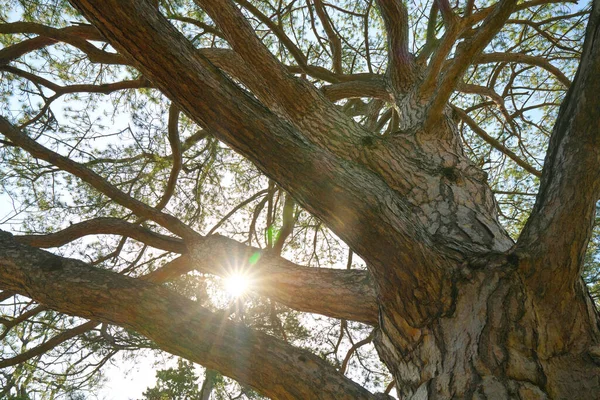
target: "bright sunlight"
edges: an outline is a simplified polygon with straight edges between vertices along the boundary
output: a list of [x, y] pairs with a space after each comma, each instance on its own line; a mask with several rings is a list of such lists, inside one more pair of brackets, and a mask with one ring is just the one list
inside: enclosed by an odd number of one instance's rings
[[224, 280], [224, 286], [228, 294], [233, 297], [239, 297], [246, 293], [249, 289], [250, 285], [250, 277], [246, 274], [237, 272], [230, 275]]

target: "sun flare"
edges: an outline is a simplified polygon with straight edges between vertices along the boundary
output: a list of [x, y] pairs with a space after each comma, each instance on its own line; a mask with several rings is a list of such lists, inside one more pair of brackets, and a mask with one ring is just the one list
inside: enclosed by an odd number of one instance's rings
[[235, 297], [239, 297], [246, 293], [249, 289], [250, 285], [250, 281], [249, 277], [245, 274], [239, 273], [234, 273], [224, 279], [224, 285], [225, 289], [230, 296]]

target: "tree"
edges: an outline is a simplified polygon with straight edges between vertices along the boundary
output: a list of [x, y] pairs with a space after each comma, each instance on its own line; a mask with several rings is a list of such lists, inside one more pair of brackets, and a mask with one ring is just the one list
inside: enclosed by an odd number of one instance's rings
[[194, 374], [193, 368], [193, 364], [182, 360], [178, 360], [177, 368], [170, 368], [163, 370], [157, 371], [157, 387], [149, 388], [144, 392], [144, 398], [149, 400], [176, 399], [201, 399], [200, 392], [197, 381], [198, 377]]
[[[0, 362], [32, 379], [26, 368], [48, 366], [41, 355], [66, 342], [96, 352], [101, 362], [120, 349], [156, 347], [219, 372], [271, 398], [326, 399], [380, 398], [345, 375], [352, 352], [336, 366], [339, 342], [319, 356], [292, 344], [308, 333], [295, 310], [340, 319], [340, 341], [353, 320], [374, 329], [350, 351], [371, 340], [402, 398], [454, 398], [589, 399], [600, 393], [600, 319], [581, 274], [594, 286], [595, 255], [584, 253], [593, 234], [595, 205], [600, 195], [599, 81], [594, 77], [600, 69], [600, 4], [577, 9], [557, 0], [479, 2], [439, 0], [411, 5], [395, 0], [357, 2], [212, 0], [145, 2], [71, 0], [72, 8], [64, 2], [19, 2], [22, 21], [0, 24], [4, 47], [0, 53], [6, 116], [0, 119], [4, 161], [4, 190], [21, 200], [15, 211], [27, 215], [25, 235], [0, 235], [0, 285], [2, 299], [13, 299], [14, 318], [3, 321], [9, 332], [15, 325], [26, 327], [5, 336], [14, 354]], [[250, 309], [216, 309], [206, 304], [212, 281], [206, 275], [226, 276], [229, 262], [251, 270], [258, 295]], [[319, 257], [321, 245], [331, 237], [323, 224], [349, 247], [348, 269], [314, 268], [289, 261], [308, 249], [309, 261]], [[367, 269], [352, 269], [354, 253], [364, 260]], [[76, 249], [86, 254], [87, 262], [65, 257]], [[104, 241], [81, 241], [88, 235], [114, 235]], [[133, 122], [115, 133], [126, 110]], [[295, 232], [314, 232], [313, 247]], [[112, 94], [110, 108], [94, 94]], [[224, 211], [224, 198], [238, 203], [230, 212]], [[161, 286], [193, 270], [201, 273]], [[246, 243], [238, 243], [242, 229], [249, 234]], [[57, 255], [35, 248], [59, 247]], [[334, 260], [341, 248], [332, 244]]]

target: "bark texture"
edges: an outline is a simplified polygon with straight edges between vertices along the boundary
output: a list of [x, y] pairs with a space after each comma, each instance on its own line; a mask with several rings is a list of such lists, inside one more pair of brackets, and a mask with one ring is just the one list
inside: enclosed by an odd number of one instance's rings
[[226, 315], [214, 314], [188, 299], [157, 285], [88, 266], [80, 261], [61, 257], [19, 243], [8, 233], [0, 231], [0, 280], [2, 288], [22, 294], [58, 311], [98, 321], [111, 323], [134, 330], [153, 340], [164, 350], [217, 370], [251, 386], [268, 396], [279, 399], [376, 399], [373, 395], [355, 383], [339, 374], [327, 363], [309, 352], [295, 348], [274, 338], [228, 320]]
[[[464, 153], [455, 113], [447, 103], [469, 65], [486, 59], [481, 53], [519, 5], [513, 0], [504, 0], [460, 19], [446, 0], [435, 2], [445, 25], [444, 35], [424, 60], [409, 54], [407, 25], [407, 10], [400, 0], [378, 1], [388, 35], [390, 65], [385, 80], [342, 82], [320, 90], [292, 74], [311, 70], [295, 48], [298, 70], [281, 65], [260, 41], [238, 8], [229, 0], [195, 1], [207, 12], [232, 50], [199, 51], [149, 2], [130, 0], [71, 0], [98, 31], [124, 58], [194, 121], [253, 162], [306, 209], [318, 217], [366, 261], [369, 272], [323, 270], [315, 273], [282, 259], [278, 253], [263, 252], [258, 267], [262, 293], [296, 309], [378, 325], [374, 345], [395, 378], [398, 392], [405, 399], [592, 399], [600, 393], [600, 319], [579, 276], [600, 189], [600, 110], [594, 97], [600, 92], [600, 11], [596, 0], [589, 22], [581, 65], [562, 107], [550, 143], [535, 208], [518, 242], [514, 243], [498, 222], [496, 205], [485, 173], [471, 162]], [[28, 247], [5, 234], [0, 235], [0, 289], [27, 295], [49, 308], [130, 328], [151, 338], [164, 349], [205, 365], [277, 399], [367, 399], [375, 397], [315, 356], [213, 314], [162, 287], [105, 272]], [[174, 217], [129, 197], [83, 166], [50, 151], [0, 117], [0, 132], [24, 150], [73, 174], [138, 215], [161, 224], [182, 239], [169, 237], [108, 219], [93, 225], [94, 233], [118, 231], [184, 255], [156, 275], [166, 277], [192, 268], [220, 275], [226, 273], [228, 258], [247, 260], [258, 250], [215, 235], [202, 237]], [[380, 136], [356, 123], [329, 101], [365, 91], [392, 104], [398, 128]], [[46, 237], [23, 237], [17, 240], [44, 248], [79, 235], [76, 227]], [[330, 40], [336, 74], [342, 69], [338, 42]], [[314, 2], [322, 22], [330, 24], [324, 2]], [[560, 77], [564, 85], [571, 83], [548, 63], [542, 65]], [[66, 31], [52, 30], [51, 35], [73, 41]], [[225, 71], [254, 93], [250, 96]], [[539, 176], [539, 172], [523, 161], [519, 164]], [[2, 57], [16, 57], [23, 47]], [[446, 60], [459, 39], [453, 59]], [[83, 49], [90, 43], [73, 42]], [[39, 40], [26, 46], [44, 46]], [[464, 90], [478, 90], [462, 84]]]

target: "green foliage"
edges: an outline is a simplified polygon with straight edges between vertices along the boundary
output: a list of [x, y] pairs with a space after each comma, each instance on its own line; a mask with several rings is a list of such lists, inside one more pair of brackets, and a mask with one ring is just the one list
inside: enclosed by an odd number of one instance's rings
[[201, 392], [198, 383], [198, 378], [194, 372], [194, 367], [193, 363], [180, 359], [179, 358], [177, 368], [170, 368], [157, 371], [156, 375], [157, 381], [155, 387], [147, 389], [143, 394], [145, 400], [197, 400], [201, 399]]

